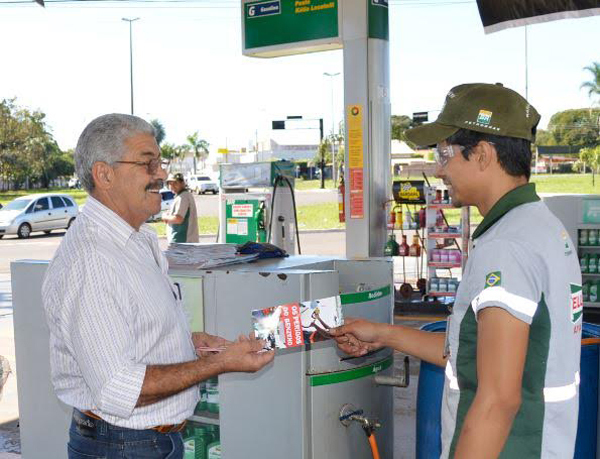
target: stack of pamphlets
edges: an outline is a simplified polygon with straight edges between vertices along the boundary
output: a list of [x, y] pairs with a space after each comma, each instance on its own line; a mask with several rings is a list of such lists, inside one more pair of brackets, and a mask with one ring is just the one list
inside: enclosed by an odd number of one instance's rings
[[322, 299], [282, 305], [264, 309], [252, 311], [253, 328], [257, 337], [267, 341], [266, 349], [280, 348], [281, 349], [305, 345], [330, 339], [329, 329], [343, 325], [343, 318], [340, 297], [336, 296]]
[[207, 244], [185, 243], [171, 243], [165, 252], [171, 267], [198, 269], [207, 269], [250, 261], [258, 258], [258, 254], [244, 255], [237, 254], [237, 244]]

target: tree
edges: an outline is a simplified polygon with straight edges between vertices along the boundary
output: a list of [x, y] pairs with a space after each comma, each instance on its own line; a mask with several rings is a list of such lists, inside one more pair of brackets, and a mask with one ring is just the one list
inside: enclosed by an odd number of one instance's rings
[[579, 155], [579, 160], [584, 166], [587, 165], [592, 171], [592, 182], [595, 187], [595, 174], [600, 172], [600, 146], [596, 146], [595, 148], [581, 148]]
[[166, 143], [160, 147], [161, 153], [161, 157], [169, 161], [172, 161], [176, 158], [177, 154], [176, 146], [170, 143]]
[[38, 183], [47, 188], [53, 179], [65, 173], [72, 173], [72, 162], [66, 158], [54, 140], [46, 123], [44, 113], [40, 111], [33, 111], [17, 106], [14, 99], [0, 100], [0, 177], [3, 189], [11, 186], [16, 190], [24, 184]]
[[154, 119], [150, 121], [150, 123], [153, 127], [155, 132], [155, 138], [158, 145], [160, 146], [163, 141], [164, 141], [166, 134], [165, 129], [162, 123], [157, 119]]
[[397, 140], [406, 142], [412, 148], [416, 147], [413, 143], [407, 140], [405, 135], [405, 131], [420, 124], [413, 121], [411, 117], [404, 115], [391, 115], [391, 138]]
[[205, 169], [205, 161], [209, 153], [208, 148], [210, 144], [205, 140], [199, 138], [199, 132], [197, 131], [192, 134], [187, 136], [187, 140], [193, 151], [194, 165], [193, 167], [195, 175], [196, 171], [196, 159], [200, 159], [202, 162], [202, 168]]
[[535, 145], [542, 146], [552, 146], [556, 145], [556, 143], [552, 134], [552, 133], [546, 130], [538, 129], [536, 133], [535, 140]]
[[586, 89], [589, 97], [593, 100], [593, 98], [600, 95], [600, 62], [595, 62], [591, 65], [583, 68], [588, 71], [592, 74], [592, 79], [581, 84], [580, 89]]
[[575, 146], [594, 147], [600, 143], [600, 109], [586, 109], [574, 109], [562, 111], [557, 113], [552, 116], [548, 125], [548, 130], [552, 135], [555, 145], [566, 145]]

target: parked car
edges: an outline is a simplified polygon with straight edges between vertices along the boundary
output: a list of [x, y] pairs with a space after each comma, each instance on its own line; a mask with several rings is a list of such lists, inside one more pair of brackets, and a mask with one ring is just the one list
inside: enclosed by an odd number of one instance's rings
[[56, 229], [68, 229], [74, 221], [78, 213], [78, 206], [72, 197], [65, 194], [47, 193], [43, 194], [37, 194], [20, 197], [12, 201], [0, 210], [0, 239], [5, 235], [17, 234], [19, 238], [28, 238], [32, 232], [42, 231], [47, 234]]
[[160, 190], [161, 198], [161, 211], [151, 217], [148, 221], [156, 221], [161, 219], [163, 212], [168, 211], [173, 203], [175, 196], [173, 192], [166, 189]]
[[71, 177], [69, 180], [68, 184], [68, 188], [71, 189], [80, 189], [81, 187], [81, 185], [79, 179], [75, 177]]
[[188, 188], [192, 191], [198, 194], [204, 194], [208, 193], [217, 194], [219, 191], [219, 185], [208, 176], [204, 175], [193, 175], [188, 178], [187, 183]]

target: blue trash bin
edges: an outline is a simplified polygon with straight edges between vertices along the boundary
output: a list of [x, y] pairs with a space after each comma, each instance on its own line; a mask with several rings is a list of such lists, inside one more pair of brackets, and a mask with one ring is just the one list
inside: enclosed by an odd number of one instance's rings
[[[444, 369], [435, 365], [422, 361], [420, 365], [417, 394], [416, 419], [416, 459], [428, 459], [432, 458], [439, 459], [441, 452], [441, 406], [444, 383]], [[421, 329], [430, 332], [445, 332], [446, 328], [446, 321], [440, 321], [424, 325]]]
[[[581, 357], [578, 429], [576, 441], [574, 459], [588, 459], [596, 457], [597, 447], [598, 406], [599, 358], [600, 351], [598, 342], [593, 338], [600, 338], [600, 325], [583, 323]], [[426, 362], [421, 361], [417, 394], [416, 423], [416, 459], [439, 459], [441, 452], [441, 406], [444, 382], [444, 369]], [[425, 325], [420, 329], [432, 332], [445, 332], [447, 322], [441, 321]]]

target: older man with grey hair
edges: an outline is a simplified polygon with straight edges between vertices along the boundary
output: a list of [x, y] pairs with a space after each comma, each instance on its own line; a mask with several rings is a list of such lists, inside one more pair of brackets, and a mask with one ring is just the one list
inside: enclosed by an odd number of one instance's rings
[[[203, 333], [190, 333], [177, 291], [167, 273], [167, 260], [159, 248], [156, 234], [144, 222], [160, 210], [161, 198], [159, 192], [166, 174], [152, 126], [140, 118], [119, 114], [108, 114], [95, 119], [84, 130], [79, 139], [75, 153], [76, 170], [83, 186], [90, 195], [83, 212], [67, 233], [49, 266], [43, 286], [43, 297], [50, 333], [52, 381], [58, 398], [74, 408], [68, 447], [69, 458], [109, 457], [146, 458], [183, 458], [183, 445], [181, 431], [198, 400], [198, 383], [226, 372], [255, 372], [273, 360], [273, 353], [258, 353], [265, 343], [257, 340], [243, 339], [234, 343]], [[218, 354], [197, 356], [196, 347], [226, 346], [226, 350]]]

